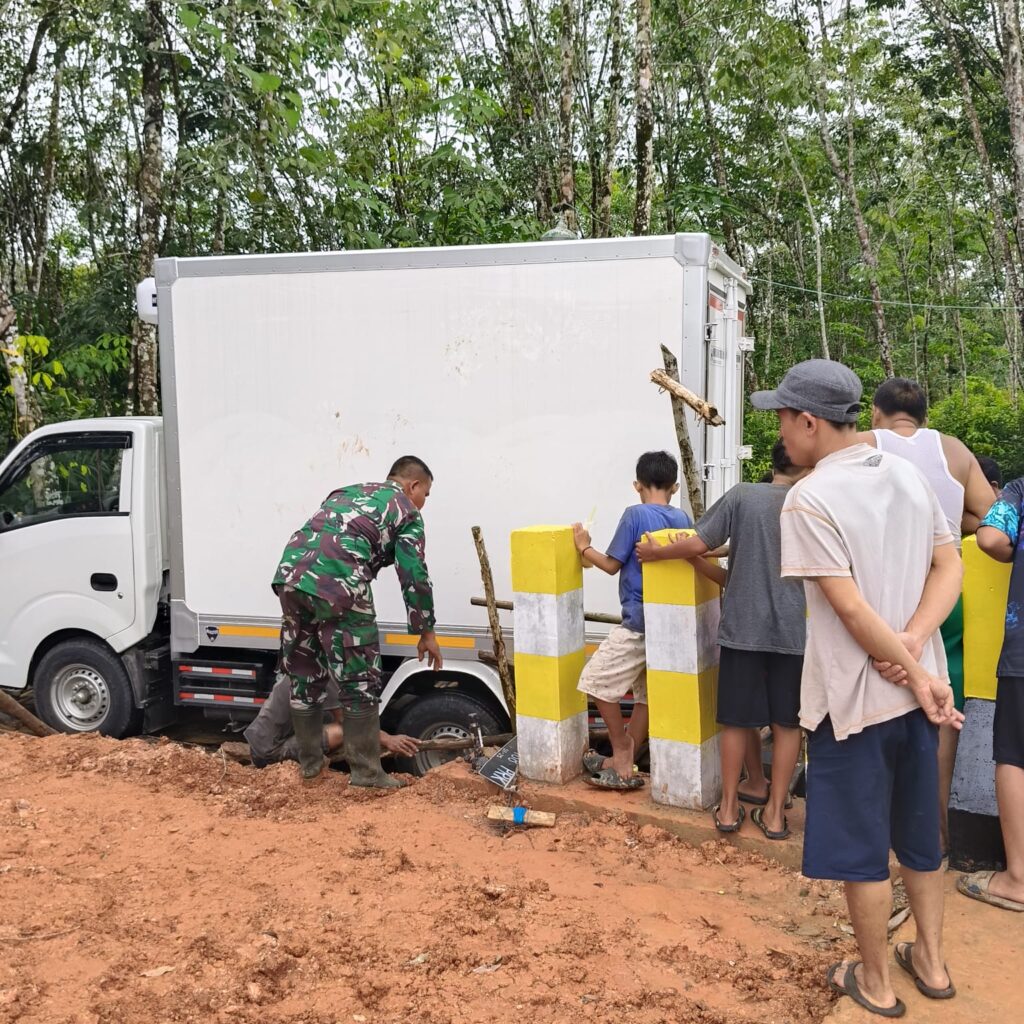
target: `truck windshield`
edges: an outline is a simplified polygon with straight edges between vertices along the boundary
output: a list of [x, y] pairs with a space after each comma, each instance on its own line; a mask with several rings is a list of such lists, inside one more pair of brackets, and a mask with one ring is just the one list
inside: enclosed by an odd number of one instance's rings
[[22, 468], [0, 493], [0, 528], [11, 528], [49, 521], [67, 516], [115, 514], [119, 512], [123, 449], [108, 447], [84, 448], [66, 448], [41, 454]]

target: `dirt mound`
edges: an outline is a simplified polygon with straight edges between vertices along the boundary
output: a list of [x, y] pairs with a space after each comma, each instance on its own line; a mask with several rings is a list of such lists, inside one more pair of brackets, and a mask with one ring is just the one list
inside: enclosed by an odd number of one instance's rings
[[57, 736], [42, 740], [4, 734], [0, 739], [0, 945], [0, 1022], [95, 1024], [130, 1022], [257, 1022], [466, 1024], [527, 1016], [538, 1022], [742, 1022], [807, 1024], [823, 1020], [831, 1001], [823, 982], [824, 968], [849, 948], [834, 919], [841, 906], [833, 887], [810, 883], [764, 859], [714, 841], [696, 849], [653, 826], [635, 827], [615, 814], [598, 821], [564, 814], [552, 830], [501, 832], [483, 820], [487, 799], [470, 797], [439, 772], [391, 795], [350, 789], [343, 774], [312, 787], [300, 787], [292, 764], [259, 771], [170, 742]]

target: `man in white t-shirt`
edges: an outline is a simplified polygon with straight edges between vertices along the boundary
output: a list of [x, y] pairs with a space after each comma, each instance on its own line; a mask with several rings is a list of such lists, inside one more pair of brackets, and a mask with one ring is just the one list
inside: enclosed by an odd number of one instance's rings
[[[920, 472], [907, 461], [858, 442], [856, 431], [862, 387], [856, 375], [840, 363], [812, 359], [791, 368], [776, 390], [751, 395], [755, 408], [777, 410], [786, 449], [794, 463], [815, 469], [789, 492], [781, 514], [782, 576], [804, 579], [808, 608], [807, 641], [801, 688], [801, 724], [808, 732], [807, 808], [803, 871], [809, 877], [843, 880], [862, 961], [837, 963], [828, 971], [831, 986], [881, 1016], [902, 1016], [906, 1009], [892, 989], [887, 959], [887, 924], [891, 908], [888, 850], [895, 850], [917, 924], [917, 940], [896, 946], [896, 959], [926, 996], [943, 1000], [956, 994], [942, 954], [943, 889], [936, 794], [938, 724], [963, 722], [955, 708], [938, 630], [959, 596], [962, 566], [941, 508]], [[898, 685], [881, 676], [895, 665], [904, 682]]]

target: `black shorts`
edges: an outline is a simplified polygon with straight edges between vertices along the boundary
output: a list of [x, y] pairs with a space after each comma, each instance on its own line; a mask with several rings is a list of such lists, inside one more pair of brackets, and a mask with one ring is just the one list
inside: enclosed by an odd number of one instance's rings
[[759, 728], [773, 724], [793, 728], [799, 728], [800, 693], [803, 656], [729, 648], [722, 646], [720, 652], [716, 721], [723, 726]]
[[901, 865], [919, 872], [936, 871], [941, 864], [938, 788], [938, 728], [927, 720], [922, 710], [917, 709], [892, 720], [870, 726], [844, 740], [836, 741], [829, 717], [808, 735], [806, 814], [802, 874], [811, 878], [861, 882], [886, 881], [889, 876], [889, 850], [893, 848]]
[[999, 677], [993, 724], [993, 760], [998, 764], [1005, 764], [1024, 769], [1024, 678], [1016, 677]]

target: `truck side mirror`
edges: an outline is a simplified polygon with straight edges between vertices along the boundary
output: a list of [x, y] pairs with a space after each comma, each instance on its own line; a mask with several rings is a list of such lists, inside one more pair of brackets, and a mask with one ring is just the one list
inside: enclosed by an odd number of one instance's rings
[[138, 284], [136, 290], [136, 305], [138, 316], [143, 322], [156, 325], [158, 321], [157, 310], [157, 293], [154, 277], [148, 277]]

